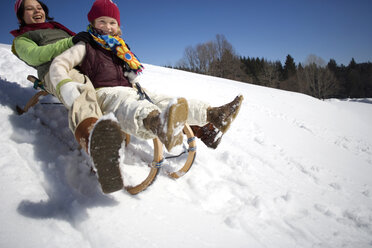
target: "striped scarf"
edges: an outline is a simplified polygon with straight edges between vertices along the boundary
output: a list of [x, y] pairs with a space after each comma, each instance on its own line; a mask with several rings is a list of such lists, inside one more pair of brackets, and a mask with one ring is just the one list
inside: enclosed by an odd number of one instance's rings
[[140, 62], [136, 56], [130, 51], [128, 47], [124, 41], [120, 36], [102, 35], [97, 32], [98, 31], [91, 26], [93, 25], [88, 25], [87, 31], [91, 34], [94, 40], [103, 48], [107, 50], [111, 51], [118, 57], [124, 61], [129, 67], [129, 68], [137, 74], [141, 72], [144, 68], [144, 67]]

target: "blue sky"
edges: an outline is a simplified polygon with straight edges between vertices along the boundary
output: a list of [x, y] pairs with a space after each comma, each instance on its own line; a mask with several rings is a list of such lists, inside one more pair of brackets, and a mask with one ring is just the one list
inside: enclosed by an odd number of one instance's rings
[[[142, 62], [157, 65], [174, 65], [183, 57], [183, 53], [186, 47], [209, 41], [215, 39], [216, 34], [223, 34], [232, 45], [239, 56], [258, 57], [273, 61], [279, 60], [284, 63], [286, 57], [289, 53], [297, 63], [305, 61], [308, 55], [313, 54], [322, 58], [327, 62], [332, 58], [339, 64], [348, 65], [352, 57], [358, 63], [372, 61], [372, 0], [263, 0], [259, 1], [239, 0], [222, 1], [218, 0], [142, 0], [138, 1], [116, 0], [121, 12], [121, 25], [124, 38]], [[86, 16], [94, 0], [44, 0], [50, 10], [51, 16], [75, 32], [84, 31], [88, 23]], [[3, 0], [1, 4], [0, 27], [3, 34], [0, 38], [0, 43], [11, 44], [13, 38], [8, 32], [18, 27], [14, 9], [14, 0]]]

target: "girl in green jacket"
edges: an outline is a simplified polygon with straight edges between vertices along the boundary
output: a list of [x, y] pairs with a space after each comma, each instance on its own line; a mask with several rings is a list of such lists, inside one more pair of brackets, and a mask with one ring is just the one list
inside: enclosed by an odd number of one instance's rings
[[[123, 188], [123, 182], [120, 171], [119, 164], [119, 151], [123, 139], [120, 127], [115, 119], [109, 118], [102, 118], [102, 113], [98, 104], [95, 90], [89, 79], [74, 68], [69, 72], [69, 76], [75, 81], [80, 83], [71, 86], [71, 84], [62, 87], [57, 90], [51, 82], [49, 73], [50, 65], [54, 58], [80, 41], [87, 42], [91, 41], [91, 36], [85, 32], [78, 33], [77, 35], [61, 24], [53, 21], [49, 14], [49, 9], [44, 3], [38, 0], [17, 0], [15, 4], [15, 10], [19, 23], [19, 29], [10, 32], [15, 36], [12, 47], [12, 50], [15, 55], [30, 66], [36, 69], [40, 80], [43, 81], [45, 90], [58, 98], [69, 111], [68, 117], [70, 130], [72, 131], [77, 141], [92, 158], [102, 189], [104, 193], [110, 193], [119, 190]], [[94, 145], [89, 146], [89, 141]]]

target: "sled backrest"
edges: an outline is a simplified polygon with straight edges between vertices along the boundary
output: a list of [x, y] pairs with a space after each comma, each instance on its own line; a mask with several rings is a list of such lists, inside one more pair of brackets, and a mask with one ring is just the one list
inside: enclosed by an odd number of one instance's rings
[[28, 101], [23, 109], [17, 105], [16, 108], [19, 115], [20, 113], [20, 115], [26, 112], [32, 107], [34, 106], [39, 102], [40, 98], [40, 97], [48, 95], [49, 93], [45, 91], [45, 89], [43, 85], [43, 82], [39, 80], [39, 79], [32, 75], [28, 75], [27, 79], [34, 84], [34, 88], [36, 89], [40, 89], [42, 90], [38, 92]]

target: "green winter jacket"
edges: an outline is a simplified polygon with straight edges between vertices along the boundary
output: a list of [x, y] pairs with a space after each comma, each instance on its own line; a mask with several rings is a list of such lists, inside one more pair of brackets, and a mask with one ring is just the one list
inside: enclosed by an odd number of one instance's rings
[[43, 79], [45, 75], [49, 70], [50, 65], [53, 59], [60, 54], [74, 45], [72, 41], [72, 37], [64, 31], [59, 29], [38, 29], [40, 30], [30, 31], [25, 33], [19, 36], [14, 39], [13, 44], [12, 50], [14, 54], [29, 65], [33, 67], [37, 70], [39, 79]]

